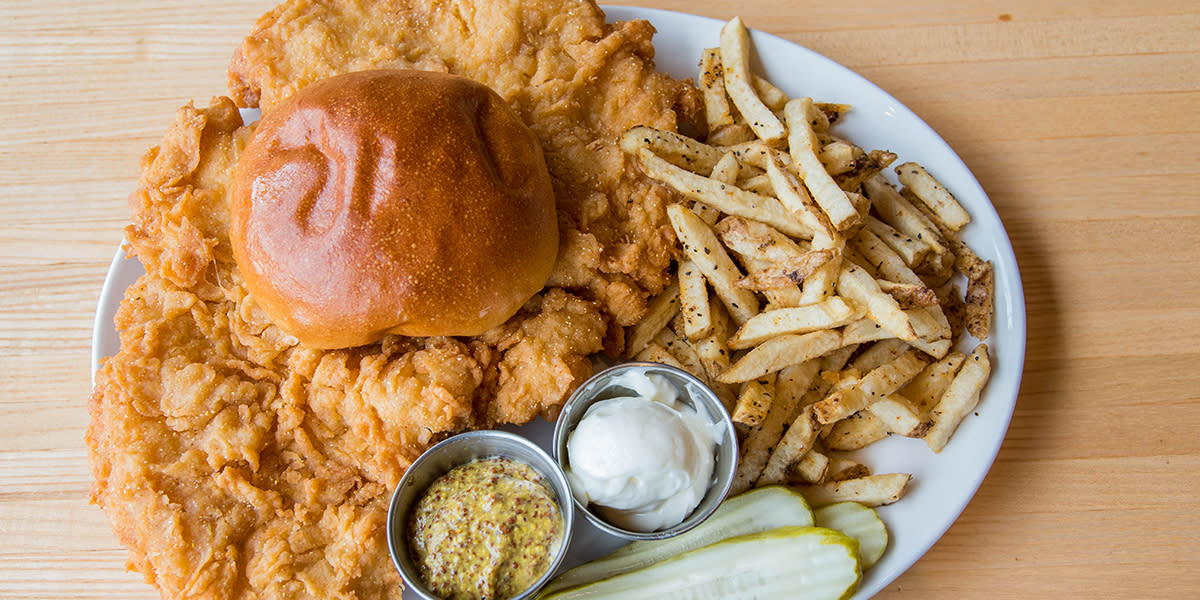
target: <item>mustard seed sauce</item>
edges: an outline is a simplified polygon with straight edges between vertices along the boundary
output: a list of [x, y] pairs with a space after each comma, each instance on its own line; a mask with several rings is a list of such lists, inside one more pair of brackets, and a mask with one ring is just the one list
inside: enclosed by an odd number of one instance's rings
[[433, 592], [449, 600], [502, 600], [521, 594], [549, 568], [552, 554], [562, 539], [562, 521], [553, 492], [541, 475], [528, 465], [498, 457], [477, 460], [455, 468], [432, 483], [415, 507], [409, 526], [411, 552], [425, 583]]

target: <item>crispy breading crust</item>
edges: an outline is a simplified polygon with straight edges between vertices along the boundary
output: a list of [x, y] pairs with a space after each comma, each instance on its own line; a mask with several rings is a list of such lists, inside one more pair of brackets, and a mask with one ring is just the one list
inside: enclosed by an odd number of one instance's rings
[[116, 317], [123, 348], [97, 372], [88, 438], [95, 484], [91, 497], [107, 511], [120, 540], [131, 549], [131, 564], [168, 597], [239, 598], [297, 597], [380, 598], [400, 588], [383, 536], [387, 496], [411, 461], [432, 443], [462, 429], [554, 416], [566, 394], [591, 371], [588, 356], [600, 349], [605, 324], [594, 304], [554, 288], [537, 297], [509, 322], [479, 338], [387, 338], [379, 344], [337, 352], [305, 349], [275, 328], [247, 294], [229, 250], [226, 187], [229, 170], [250, 130], [243, 127], [233, 102], [221, 97], [209, 109], [183, 108], [163, 143], [146, 155], [142, 185], [133, 198], [134, 222], [127, 230], [131, 252], [142, 261], [148, 273], [129, 289]]
[[653, 71], [650, 25], [643, 23], [605, 25], [603, 14], [590, 2], [320, 2], [297, 1], [282, 5], [264, 17], [240, 49], [231, 69], [232, 96], [242, 105], [265, 107], [320, 77], [364, 67], [406, 66], [459, 72], [490, 84], [516, 107], [542, 140], [554, 180], [563, 242], [551, 285], [505, 324], [477, 338], [386, 338], [378, 344], [348, 350], [320, 351], [304, 348], [273, 326], [246, 291], [230, 248], [228, 190], [233, 166], [254, 128], [244, 127], [233, 100], [217, 97], [208, 108], [183, 107], [161, 144], [146, 155], [126, 237], [148, 274], [128, 289], [115, 321], [123, 346], [96, 374], [87, 440], [95, 483], [91, 498], [108, 513], [119, 540], [130, 549], [130, 564], [168, 598], [399, 598], [400, 582], [387, 553], [384, 531], [388, 495], [408, 465], [430, 444], [464, 429], [555, 417], [567, 394], [591, 372], [590, 356], [607, 346], [620, 350], [620, 327], [640, 319], [647, 295], [663, 289], [675, 241], [664, 214], [669, 193], [627, 168], [615, 141], [620, 132], [635, 123], [674, 129], [677, 107], [689, 105], [690, 88]]

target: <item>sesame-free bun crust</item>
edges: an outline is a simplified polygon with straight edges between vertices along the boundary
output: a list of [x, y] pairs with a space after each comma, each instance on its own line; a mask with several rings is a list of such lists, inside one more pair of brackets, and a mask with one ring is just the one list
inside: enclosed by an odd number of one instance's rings
[[350, 73], [315, 82], [265, 114], [237, 165], [232, 194], [231, 239], [235, 257], [252, 297], [282, 330], [312, 348], [343, 348], [371, 343], [390, 333], [413, 336], [472, 336], [503, 323], [544, 286], [555, 262], [558, 245], [556, 206], [549, 176], [536, 136], [495, 92], [472, 80], [442, 73], [404, 70], [379, 70]]

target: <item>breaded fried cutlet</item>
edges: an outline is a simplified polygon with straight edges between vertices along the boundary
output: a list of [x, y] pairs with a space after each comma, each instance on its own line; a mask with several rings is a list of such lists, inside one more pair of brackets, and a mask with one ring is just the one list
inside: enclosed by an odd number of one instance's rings
[[[368, 2], [302, 0], [283, 4], [262, 18], [236, 53], [230, 72], [230, 97], [216, 97], [207, 108], [181, 108], [161, 144], [146, 154], [127, 232], [128, 249], [148, 272], [127, 290], [116, 318], [122, 349], [96, 373], [87, 438], [95, 483], [91, 498], [106, 511], [135, 568], [167, 598], [397, 598], [402, 586], [388, 556], [384, 531], [388, 496], [408, 465], [428, 446], [456, 432], [555, 416], [569, 392], [592, 372], [591, 357], [602, 350], [620, 351], [620, 329], [639, 320], [648, 297], [665, 287], [675, 241], [664, 212], [668, 193], [628, 168], [615, 140], [627, 128], [637, 123], [671, 130], [700, 106], [691, 87], [654, 71], [651, 25], [639, 22], [608, 25], [596, 5], [582, 1]], [[231, 170], [254, 130], [241, 122], [238, 106], [266, 110], [309, 83], [335, 74], [383, 66], [449, 71], [487, 83], [508, 101], [539, 137], [554, 181], [562, 242], [550, 284], [505, 324], [477, 337], [387, 338], [367, 346], [342, 350], [307, 349], [275, 326], [247, 292], [229, 244]]]

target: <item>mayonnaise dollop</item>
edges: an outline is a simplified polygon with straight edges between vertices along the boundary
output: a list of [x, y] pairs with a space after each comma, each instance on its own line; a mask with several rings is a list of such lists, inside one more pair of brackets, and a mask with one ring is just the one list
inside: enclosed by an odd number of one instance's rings
[[567, 442], [568, 464], [567, 474], [574, 494], [583, 504], [594, 503], [603, 518], [627, 530], [649, 532], [673, 526], [683, 521], [702, 500], [710, 484], [714, 468], [714, 449], [720, 434], [717, 427], [679, 399], [678, 391], [664, 377], [628, 372], [613, 376], [612, 386], [633, 391], [631, 395], [615, 397], [599, 401], [589, 407]]

